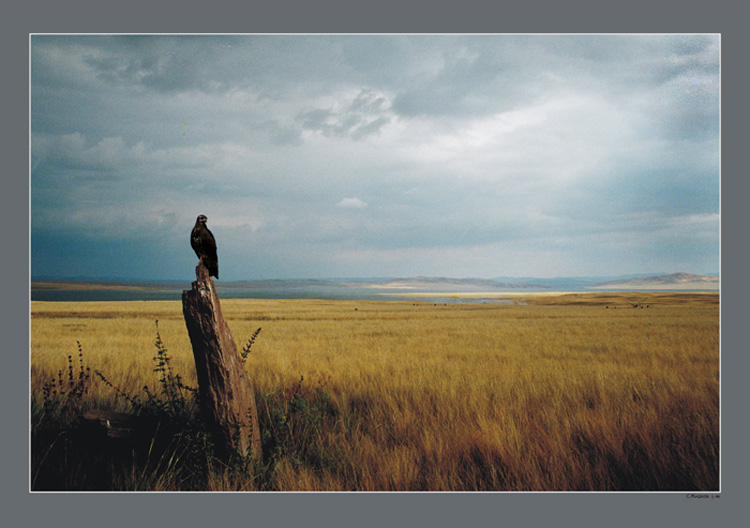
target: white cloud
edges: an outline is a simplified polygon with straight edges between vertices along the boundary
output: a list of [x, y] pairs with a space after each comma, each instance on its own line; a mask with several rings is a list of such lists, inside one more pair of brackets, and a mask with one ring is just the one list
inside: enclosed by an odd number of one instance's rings
[[345, 198], [335, 205], [341, 208], [350, 208], [352, 209], [369, 207], [367, 203], [355, 197], [350, 198]]

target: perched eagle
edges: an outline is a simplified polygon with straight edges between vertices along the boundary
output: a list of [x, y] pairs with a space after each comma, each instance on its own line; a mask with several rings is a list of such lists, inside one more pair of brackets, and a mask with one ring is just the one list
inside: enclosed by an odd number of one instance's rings
[[206, 226], [207, 217], [204, 215], [198, 215], [195, 225], [191, 233], [191, 245], [197, 255], [209, 271], [209, 275], [219, 278], [218, 271], [218, 261], [216, 243], [214, 238], [210, 230]]

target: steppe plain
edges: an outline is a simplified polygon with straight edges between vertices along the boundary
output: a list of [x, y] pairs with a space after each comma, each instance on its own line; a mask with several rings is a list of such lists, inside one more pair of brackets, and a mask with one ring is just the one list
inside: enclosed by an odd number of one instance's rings
[[[163, 459], [140, 461], [104, 483], [109, 490], [444, 491], [714, 491], [719, 489], [720, 309], [718, 293], [652, 292], [496, 293], [441, 292], [433, 300], [367, 301], [227, 299], [221, 304], [240, 350], [260, 327], [245, 365], [255, 388], [266, 454], [263, 468], [243, 472], [209, 463], [199, 475], [184, 466], [190, 458], [176, 447], [167, 466]], [[33, 443], [45, 417], [43, 387], [66, 373], [70, 362], [101, 372], [116, 390], [92, 374], [75, 412], [93, 408], [132, 412], [131, 404], [121, 394], [159, 393], [159, 384], [154, 372], [156, 333], [171, 357], [171, 367], [189, 387], [197, 384], [191, 349], [179, 301], [77, 302], [31, 302], [30, 384], [32, 413], [32, 490], [45, 488], [44, 474], [74, 474], [51, 487], [85, 489], [103, 485], [86, 479], [88, 460], [51, 461], [52, 446]], [[483, 302], [437, 302], [475, 296]]]

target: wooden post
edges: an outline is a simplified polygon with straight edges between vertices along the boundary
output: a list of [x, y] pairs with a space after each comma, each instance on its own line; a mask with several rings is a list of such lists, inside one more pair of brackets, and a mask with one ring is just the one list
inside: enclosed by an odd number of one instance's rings
[[249, 377], [245, 371], [230, 330], [222, 314], [218, 294], [206, 268], [201, 261], [196, 269], [197, 280], [192, 283], [192, 289], [183, 291], [182, 297], [183, 313], [193, 349], [198, 379], [201, 410], [219, 448], [226, 458], [235, 452], [245, 456], [251, 455], [258, 459], [262, 456], [260, 436], [254, 393]]

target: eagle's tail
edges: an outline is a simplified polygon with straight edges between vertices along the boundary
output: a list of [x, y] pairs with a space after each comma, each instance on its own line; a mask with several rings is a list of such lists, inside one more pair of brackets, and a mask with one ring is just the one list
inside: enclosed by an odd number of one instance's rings
[[218, 264], [215, 260], [209, 260], [206, 264], [207, 267], [209, 271], [209, 276], [213, 276], [217, 279], [219, 279]]

